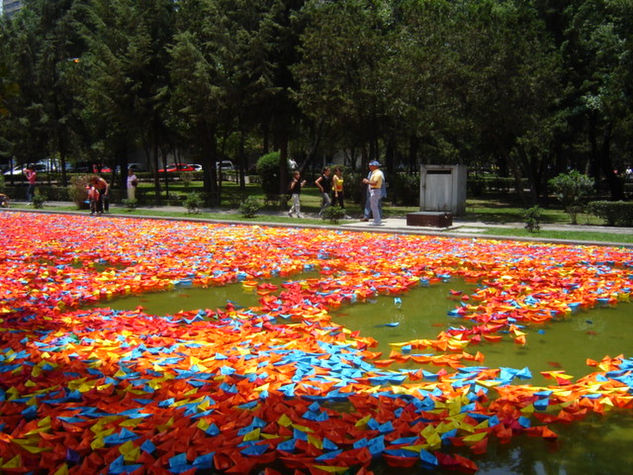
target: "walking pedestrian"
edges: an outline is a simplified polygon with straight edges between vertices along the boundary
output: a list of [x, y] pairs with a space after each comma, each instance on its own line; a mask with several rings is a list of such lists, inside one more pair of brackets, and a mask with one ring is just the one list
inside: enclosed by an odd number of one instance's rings
[[294, 170], [292, 179], [289, 185], [288, 190], [291, 196], [291, 202], [292, 204], [288, 214], [290, 217], [294, 217], [303, 218], [300, 209], [300, 200], [301, 188], [306, 185], [306, 180], [302, 180], [300, 174], [300, 170]]
[[332, 189], [331, 172], [330, 167], [325, 167], [319, 177], [315, 182], [321, 193], [322, 199], [321, 208], [319, 212], [319, 216], [322, 216], [324, 209], [331, 205], [331, 198], [330, 194]]

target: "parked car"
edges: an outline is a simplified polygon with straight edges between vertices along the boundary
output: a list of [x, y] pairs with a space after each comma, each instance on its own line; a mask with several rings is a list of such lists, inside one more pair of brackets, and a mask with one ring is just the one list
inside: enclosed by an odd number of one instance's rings
[[72, 169], [74, 172], [83, 173], [112, 173], [112, 169], [106, 165], [98, 163], [86, 162], [77, 162]]
[[59, 159], [46, 158], [35, 162], [36, 171], [40, 172], [40, 167], [44, 171], [50, 172], [61, 171], [61, 165]]
[[[146, 165], [142, 163], [138, 162], [132, 162], [127, 164], [127, 169], [131, 169], [135, 172], [145, 172], [149, 171]], [[117, 173], [120, 173], [121, 168], [118, 164], [115, 169]]]
[[188, 172], [192, 172], [196, 170], [191, 164], [181, 163], [176, 163], [174, 164], [168, 164], [166, 168], [162, 168], [158, 170], [159, 173], [163, 173], [167, 172], [169, 173]]
[[233, 170], [236, 168], [231, 160], [222, 160], [218, 162], [216, 162], [216, 167], [218, 170], [222, 170], [224, 171], [229, 170]]
[[128, 163], [128, 169], [131, 168], [136, 172], [144, 172], [148, 171], [148, 169], [146, 165], [138, 162]]
[[193, 167], [196, 172], [202, 171], [203, 168], [202, 165], [193, 163], [190, 163], [189, 166]]
[[[14, 176], [18, 176], [23, 174], [23, 170], [25, 169], [27, 165], [19, 165], [21, 166], [16, 166], [12, 169], [6, 171], [2, 175], [8, 176], [12, 175]], [[46, 165], [39, 163], [32, 165], [33, 169], [38, 173], [43, 173], [48, 171]]]

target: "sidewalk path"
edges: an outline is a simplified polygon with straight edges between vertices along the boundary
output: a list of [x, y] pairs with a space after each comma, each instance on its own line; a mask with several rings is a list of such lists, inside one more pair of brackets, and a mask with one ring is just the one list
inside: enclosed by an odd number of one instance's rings
[[[261, 211], [256, 221], [248, 221], [249, 224], [283, 227], [291, 226], [304, 228], [341, 229], [366, 232], [432, 235], [455, 237], [526, 241], [531, 242], [544, 242], [583, 245], [594, 245], [624, 247], [633, 248], [633, 243], [594, 241], [580, 241], [569, 239], [559, 239], [539, 237], [538, 233], [528, 237], [522, 237], [488, 234], [483, 234], [492, 228], [523, 229], [525, 223], [508, 223], [504, 224], [467, 221], [454, 219], [452, 226], [447, 228], [416, 226], [407, 225], [407, 218], [391, 217], [383, 220], [383, 225], [375, 226], [370, 223], [354, 219], [341, 220], [338, 225], [332, 225], [325, 221], [321, 224], [305, 223], [299, 219], [287, 222], [271, 222], [266, 220], [266, 216], [288, 216], [286, 211]], [[588, 225], [542, 224], [540, 229], [554, 231], [577, 231], [605, 233], [615, 235], [633, 235], [633, 228], [627, 227]], [[227, 219], [217, 219], [201, 218], [194, 215], [187, 217], [152, 216], [134, 215], [136, 217], [151, 219], [166, 219], [217, 222], [224, 222], [234, 224], [244, 224], [244, 220], [232, 218], [236, 215], [236, 210], [202, 209], [203, 212], [227, 214]], [[161, 206], [159, 207], [136, 207], [137, 212], [142, 210], [181, 213], [185, 209], [181, 206]], [[130, 217], [122, 206], [112, 205], [109, 216], [117, 216]], [[72, 204], [68, 202], [46, 202], [47, 206], [67, 207]], [[57, 212], [52, 210], [35, 210], [24, 208], [15, 211]], [[72, 214], [88, 214], [84, 211], [57, 211]], [[307, 217], [317, 219], [319, 217], [306, 214]]]

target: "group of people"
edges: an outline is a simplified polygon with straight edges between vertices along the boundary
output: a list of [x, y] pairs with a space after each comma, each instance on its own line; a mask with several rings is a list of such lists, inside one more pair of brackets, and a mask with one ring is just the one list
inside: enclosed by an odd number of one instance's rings
[[[373, 161], [369, 163], [370, 171], [367, 177], [363, 179], [363, 184], [367, 186], [366, 203], [362, 220], [367, 221], [372, 218], [372, 225], [382, 225], [382, 217], [381, 200], [386, 196], [386, 186], [384, 175], [380, 169], [380, 162]], [[333, 175], [330, 166], [324, 168], [320, 176], [315, 180], [315, 184], [319, 189], [322, 199], [319, 216], [322, 216], [325, 209], [334, 203], [344, 210], [344, 180], [341, 167], [335, 167]], [[300, 198], [301, 190], [307, 182], [301, 178], [300, 170], [294, 170], [293, 175], [288, 188], [291, 199], [291, 207], [288, 213], [290, 217], [302, 218], [300, 207]]]
[[[93, 175], [86, 186], [86, 190], [88, 195], [88, 199], [91, 215], [97, 215], [109, 212], [109, 198], [110, 184], [103, 178], [97, 175]], [[138, 180], [131, 167], [128, 171], [127, 182], [127, 196], [128, 200], [135, 200], [135, 193], [138, 182]]]
[[105, 179], [97, 175], [91, 177], [89, 182], [86, 187], [91, 215], [98, 214], [96, 215], [102, 214], [105, 212], [109, 212], [109, 193], [110, 185]]
[[[322, 198], [321, 208], [318, 216], [322, 216], [324, 210], [334, 202], [337, 205], [342, 209], [345, 210], [343, 184], [344, 180], [341, 167], [335, 167], [333, 176], [330, 167], [325, 167], [320, 175], [315, 182], [320, 191]], [[289, 217], [303, 217], [300, 210], [300, 196], [302, 187], [307, 183], [306, 180], [301, 179], [300, 170], [294, 170], [288, 189], [291, 199], [291, 207], [288, 213]]]

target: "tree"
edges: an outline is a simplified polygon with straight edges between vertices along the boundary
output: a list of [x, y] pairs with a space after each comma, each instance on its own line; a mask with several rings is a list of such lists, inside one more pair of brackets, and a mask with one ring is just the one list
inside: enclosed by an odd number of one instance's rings
[[548, 182], [556, 194], [556, 196], [563, 206], [571, 219], [571, 224], [577, 224], [577, 215], [582, 209], [586, 199], [592, 190], [594, 185], [594, 180], [583, 174], [575, 170], [565, 174], [559, 174]]
[[[88, 8], [84, 10], [80, 30], [88, 49], [81, 59], [86, 80], [81, 99], [84, 106], [84, 120], [89, 123], [95, 142], [92, 147], [112, 162], [120, 165], [121, 170], [125, 171], [130, 150], [141, 142], [145, 147], [146, 153], [151, 158], [156, 172], [158, 168], [158, 155], [164, 133], [162, 114], [166, 106], [168, 96], [167, 75], [164, 67], [166, 43], [171, 39], [170, 14], [172, 3], [167, 0], [149, 0], [134, 2], [127, 0], [92, 0]], [[155, 175], [156, 191], [160, 189], [157, 175]], [[121, 173], [122, 187], [125, 179], [125, 173]]]
[[312, 1], [307, 4], [303, 13], [307, 26], [301, 36], [301, 60], [292, 67], [298, 86], [295, 96], [302, 111], [316, 123], [321, 123], [332, 133], [331, 137], [341, 145], [361, 145], [365, 151], [364, 162], [379, 158], [379, 139], [384, 123], [386, 104], [384, 70], [388, 47], [387, 32], [391, 19], [387, 1], [344, 0], [339, 2], [328, 2]]
[[558, 110], [558, 98], [562, 94], [560, 74], [560, 58], [535, 9], [526, 2], [509, 0], [501, 2], [491, 1], [473, 2], [465, 13], [467, 20], [461, 46], [462, 60], [468, 69], [468, 80], [463, 81], [467, 111], [479, 135], [477, 149], [497, 164], [502, 173], [510, 170], [516, 179], [517, 189], [521, 191], [520, 178], [527, 177], [530, 188], [532, 204], [544, 193], [549, 164], [552, 160], [552, 145], [555, 134], [562, 125]]
[[[633, 22], [631, 18], [632, 5], [630, 1], [585, 0], [573, 2], [566, 11], [568, 21], [563, 49], [570, 86], [570, 117], [581, 119], [588, 146], [591, 175], [598, 181], [603, 176], [606, 180], [613, 199], [623, 199], [623, 185], [616, 175], [615, 168], [624, 165], [627, 156], [631, 159], [630, 147], [626, 150], [625, 143], [631, 144], [630, 124], [633, 113], [633, 95], [631, 88], [633, 73], [631, 58], [633, 51]], [[620, 143], [620, 157], [613, 157], [612, 151]]]

